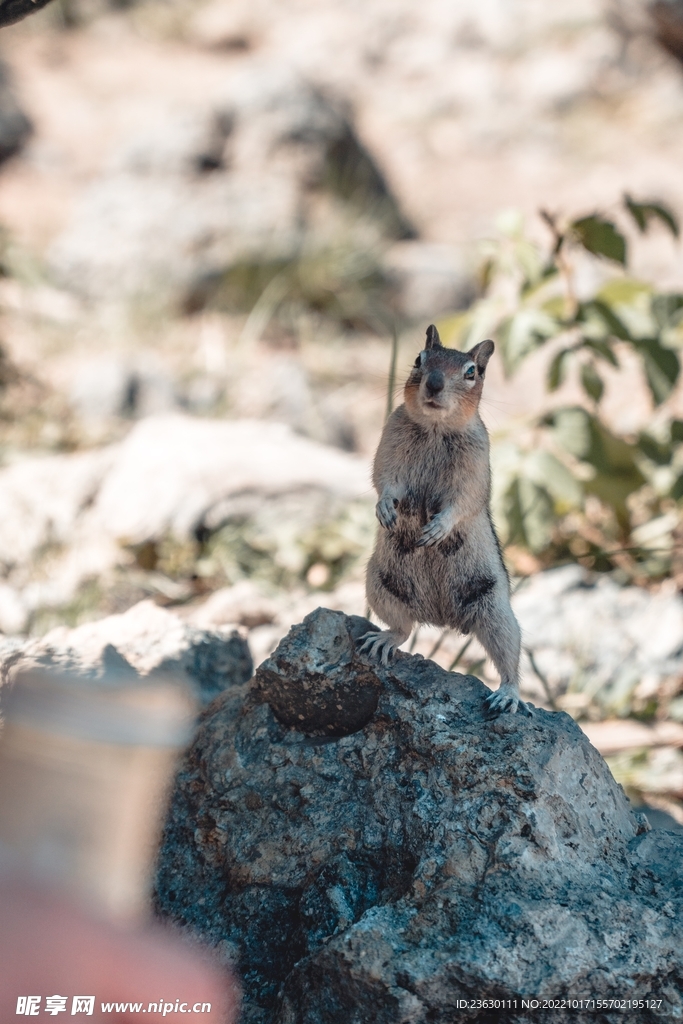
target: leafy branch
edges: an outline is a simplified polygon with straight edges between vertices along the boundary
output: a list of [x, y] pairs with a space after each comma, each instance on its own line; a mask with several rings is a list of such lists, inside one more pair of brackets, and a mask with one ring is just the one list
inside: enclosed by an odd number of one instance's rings
[[[641, 235], [657, 224], [677, 240], [680, 232], [677, 218], [662, 202], [637, 201], [627, 194], [612, 217], [598, 212], [567, 221], [546, 210], [539, 213], [551, 237], [546, 250], [529, 241], [518, 224], [506, 224], [501, 241], [488, 247], [481, 273], [482, 297], [466, 312], [444, 322], [442, 334], [464, 349], [483, 333], [496, 332], [506, 373], [513, 376], [532, 353], [547, 346], [546, 389], [551, 395], [573, 377], [583, 390], [584, 402], [554, 409], [530, 424], [525, 436], [504, 439], [494, 447], [494, 510], [506, 543], [527, 549], [545, 564], [573, 557], [600, 568], [618, 568], [632, 578], [644, 579], [671, 571], [674, 546], [671, 537], [643, 542], [648, 523], [662, 520], [671, 535], [683, 496], [683, 423], [667, 410], [681, 374], [680, 351], [683, 346], [683, 293], [661, 291], [628, 275], [629, 241], [620, 223], [628, 223]], [[618, 435], [605, 420], [601, 406], [609, 376], [620, 372], [628, 355], [635, 358], [650, 394], [654, 415], [652, 426], [635, 436]], [[577, 286], [577, 271], [588, 263], [595, 284], [588, 294]]]

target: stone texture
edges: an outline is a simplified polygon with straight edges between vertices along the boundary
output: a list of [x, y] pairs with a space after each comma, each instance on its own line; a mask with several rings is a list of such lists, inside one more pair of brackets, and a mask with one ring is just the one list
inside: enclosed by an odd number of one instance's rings
[[248, 644], [236, 631], [204, 630], [184, 623], [178, 617], [146, 600], [131, 608], [124, 614], [111, 616], [73, 629], [58, 627], [39, 640], [22, 642], [6, 641], [0, 649], [0, 680], [10, 682], [19, 671], [39, 667], [94, 682], [117, 673], [131, 678], [162, 674], [176, 676], [190, 683], [200, 703], [205, 705], [226, 688], [243, 684], [251, 678], [253, 666]]
[[356, 650], [355, 641], [367, 631], [368, 621], [356, 616], [349, 617], [349, 632], [339, 630], [340, 613], [321, 609], [293, 627], [280, 644], [273, 656], [260, 665], [255, 677], [254, 692], [271, 707], [279, 721], [309, 735], [348, 735], [367, 725], [377, 708], [381, 683], [376, 672]]
[[[294, 630], [272, 658], [279, 684], [230, 689], [210, 706], [178, 776], [159, 861], [156, 898], [159, 913], [198, 932], [237, 961], [245, 989], [245, 1021], [261, 1024], [399, 1024], [547, 1020], [549, 1016], [519, 1009], [521, 998], [662, 998], [662, 1011], [620, 1009], [618, 1019], [630, 1023], [680, 1018], [683, 1008], [683, 885], [681, 837], [649, 826], [634, 812], [604, 762], [569, 716], [537, 709], [531, 719], [513, 715], [486, 722], [482, 705], [488, 691], [477, 678], [448, 673], [424, 658], [400, 654], [388, 670], [367, 662], [382, 684], [376, 713], [362, 729], [343, 737], [317, 737], [284, 725], [262, 698], [285, 691], [292, 706], [298, 679], [304, 706], [311, 699], [304, 685], [328, 663], [332, 681], [344, 662], [353, 667], [352, 638], [369, 623], [320, 609]], [[457, 999], [518, 999], [518, 1011], [456, 1008]], [[595, 1009], [590, 1019], [606, 1024], [617, 1019], [612, 1011]], [[575, 1021], [575, 1011], [556, 1010], [552, 1022]]]

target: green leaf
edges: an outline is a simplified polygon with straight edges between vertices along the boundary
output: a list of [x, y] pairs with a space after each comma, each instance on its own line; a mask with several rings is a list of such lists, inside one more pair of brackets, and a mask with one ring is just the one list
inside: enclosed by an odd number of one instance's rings
[[505, 368], [507, 373], [513, 373], [524, 359], [547, 340], [561, 331], [561, 326], [555, 318], [536, 308], [523, 308], [504, 323], [499, 330]]
[[670, 493], [671, 497], [675, 500], [680, 500], [683, 496], [683, 474], [682, 472], [672, 486]]
[[597, 293], [597, 297], [611, 308], [637, 305], [641, 303], [643, 296], [649, 296], [652, 292], [651, 286], [644, 282], [633, 278], [625, 277], [615, 277], [605, 282]]
[[633, 218], [641, 233], [646, 232], [652, 219], [658, 220], [664, 224], [675, 238], [679, 237], [680, 231], [677, 218], [665, 204], [656, 201], [641, 203], [634, 200], [626, 193], [624, 199], [624, 205]]
[[493, 259], [487, 258], [481, 265], [478, 272], [479, 283], [482, 292], [486, 292], [488, 289], [493, 279], [495, 270], [495, 263]]
[[657, 339], [646, 339], [637, 342], [636, 347], [642, 358], [647, 379], [655, 404], [659, 405], [667, 399], [672, 392], [680, 373], [680, 363], [676, 352], [661, 345]]
[[624, 533], [629, 527], [628, 496], [647, 482], [636, 461], [639, 454], [637, 447], [612, 434], [597, 418], [580, 407], [558, 410], [547, 417], [545, 421], [552, 425], [556, 439], [567, 451], [593, 468], [594, 474], [591, 479], [584, 482], [586, 492], [594, 494], [612, 508]]
[[661, 293], [653, 296], [651, 302], [652, 313], [659, 328], [664, 329], [673, 323], [677, 323], [680, 318], [676, 316], [683, 308], [683, 295], [676, 293]]
[[660, 466], [670, 464], [673, 454], [672, 445], [662, 442], [643, 432], [639, 436], [637, 445], [641, 452], [651, 461]]
[[528, 454], [523, 463], [523, 471], [527, 478], [538, 486], [547, 491], [554, 501], [557, 514], [563, 514], [570, 510], [581, 506], [583, 494], [581, 485], [566, 467], [551, 453], [542, 450], [538, 450]]
[[584, 409], [576, 407], [560, 409], [546, 417], [546, 422], [551, 425], [558, 442], [563, 448], [577, 459], [586, 460], [591, 449], [592, 440], [589, 415]]
[[575, 221], [571, 225], [574, 235], [583, 247], [592, 254], [605, 257], [626, 266], [627, 251], [626, 240], [617, 229], [613, 222], [602, 217], [598, 213]]
[[606, 333], [622, 340], [631, 341], [631, 335], [626, 326], [605, 301], [596, 299], [580, 304], [576, 318], [581, 322], [597, 321], [603, 326]]
[[572, 353], [572, 349], [563, 349], [554, 356], [550, 364], [547, 375], [547, 382], [548, 388], [551, 392], [557, 390], [564, 381], [566, 374], [566, 363], [567, 359]]
[[683, 420], [674, 419], [671, 423], [671, 438], [672, 442], [679, 443], [683, 442]]
[[588, 395], [594, 402], [598, 403], [603, 395], [604, 389], [604, 384], [592, 363], [585, 363], [581, 368], [581, 381], [584, 389]]
[[617, 357], [611, 346], [608, 342], [587, 338], [582, 338], [582, 347], [587, 348], [596, 354], [596, 355], [617, 369], [620, 365]]

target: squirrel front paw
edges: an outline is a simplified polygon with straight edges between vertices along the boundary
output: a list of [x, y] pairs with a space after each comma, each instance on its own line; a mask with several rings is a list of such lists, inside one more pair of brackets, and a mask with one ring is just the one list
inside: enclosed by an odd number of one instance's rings
[[439, 513], [422, 529], [420, 537], [416, 546], [432, 546], [442, 541], [451, 532], [452, 524], [448, 518], [444, 517], [443, 513]]
[[397, 518], [395, 499], [385, 496], [380, 499], [376, 506], [376, 514], [380, 523], [385, 529], [389, 530], [395, 525]]

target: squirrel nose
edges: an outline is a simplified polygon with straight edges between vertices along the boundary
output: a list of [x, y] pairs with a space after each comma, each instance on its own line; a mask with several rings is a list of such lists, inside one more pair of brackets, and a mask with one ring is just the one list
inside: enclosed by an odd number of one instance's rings
[[431, 370], [426, 379], [426, 390], [429, 395], [434, 395], [443, 390], [445, 385], [445, 378], [443, 372], [439, 370]]

